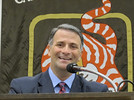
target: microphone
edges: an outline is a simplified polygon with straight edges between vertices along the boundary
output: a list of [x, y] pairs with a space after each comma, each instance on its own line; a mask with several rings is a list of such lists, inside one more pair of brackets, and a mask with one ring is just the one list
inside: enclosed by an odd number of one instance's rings
[[81, 68], [76, 65], [78, 64], [74, 63], [69, 63], [71, 64], [68, 64], [66, 68], [68, 72], [73, 73], [77, 73], [75, 72], [81, 71]]
[[114, 82], [113, 84], [113, 81], [109, 78], [103, 74], [102, 73], [91, 70], [87, 70], [86, 68], [78, 66], [76, 63], [71, 63], [67, 65], [66, 70], [71, 73], [75, 73], [81, 71], [89, 72], [97, 75], [100, 76], [108, 81], [113, 87], [115, 92], [117, 92], [117, 86], [116, 86]]

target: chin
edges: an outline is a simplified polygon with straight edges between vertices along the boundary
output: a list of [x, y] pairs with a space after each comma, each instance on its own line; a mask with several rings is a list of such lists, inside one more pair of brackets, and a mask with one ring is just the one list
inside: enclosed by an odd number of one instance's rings
[[59, 65], [62, 70], [63, 68], [65, 71], [68, 64], [62, 64], [60, 65]]

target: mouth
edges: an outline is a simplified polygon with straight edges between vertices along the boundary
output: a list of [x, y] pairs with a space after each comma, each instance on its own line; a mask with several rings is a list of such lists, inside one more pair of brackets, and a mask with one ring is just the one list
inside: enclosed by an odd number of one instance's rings
[[68, 61], [69, 61], [73, 60], [69, 57], [57, 57], [61, 60]]

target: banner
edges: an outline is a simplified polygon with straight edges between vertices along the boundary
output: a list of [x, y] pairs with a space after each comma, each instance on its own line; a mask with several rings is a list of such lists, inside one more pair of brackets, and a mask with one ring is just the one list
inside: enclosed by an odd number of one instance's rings
[[[89, 69], [95, 70], [104, 74], [113, 80], [113, 81], [117, 86], [122, 80], [127, 79], [133, 82], [133, 44], [132, 40], [133, 36], [132, 30], [133, 20], [133, 14], [132, 12], [134, 1], [132, 0], [97, 0], [39, 0], [2, 0], [2, 18], [1, 51], [1, 65], [0, 69], [1, 73], [0, 78], [0, 93], [8, 93], [11, 80], [15, 78], [26, 76], [32, 76], [44, 71], [49, 67], [50, 60], [51, 59], [47, 60], [47, 42], [51, 29], [63, 23], [68, 23], [74, 25], [82, 30], [84, 38], [84, 49], [82, 57], [78, 65], [84, 66]], [[95, 81], [109, 85], [109, 89], [113, 90], [107, 81], [97, 76], [87, 73], [79, 73], [89, 81]], [[123, 91], [131, 91], [133, 90], [132, 86], [125, 85], [120, 89]], [[92, 27], [84, 29], [86, 24], [90, 24]], [[81, 20], [89, 19], [92, 15], [92, 20], [83, 21]]]

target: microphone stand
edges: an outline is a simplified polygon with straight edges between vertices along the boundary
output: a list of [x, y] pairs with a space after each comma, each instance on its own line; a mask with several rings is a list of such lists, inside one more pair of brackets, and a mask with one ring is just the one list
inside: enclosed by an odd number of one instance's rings
[[131, 83], [133, 86], [134, 88], [134, 83], [129, 80], [126, 79], [126, 80], [121, 81], [118, 86], [117, 89], [117, 91], [119, 91], [120, 85], [125, 82], [126, 83]]
[[109, 78], [103, 74], [102, 73], [89, 70], [88, 70], [84, 68], [80, 68], [81, 70], [79, 71], [84, 71], [92, 73], [97, 75], [100, 76], [108, 81], [113, 87], [115, 92], [119, 92], [117, 90], [117, 86], [116, 86], [114, 82], [113, 84], [113, 81]]

